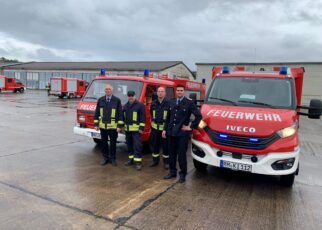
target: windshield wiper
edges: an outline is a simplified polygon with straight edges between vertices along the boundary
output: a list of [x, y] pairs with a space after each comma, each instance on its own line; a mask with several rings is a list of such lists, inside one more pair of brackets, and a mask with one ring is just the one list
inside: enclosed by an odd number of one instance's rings
[[240, 100], [237, 102], [248, 103], [253, 104], [267, 106], [265, 107], [275, 108], [275, 106], [265, 103], [261, 102], [254, 101]]
[[228, 102], [236, 106], [237, 106], [237, 103], [233, 101], [226, 99], [214, 97], [209, 97], [210, 99], [214, 99], [226, 102]]

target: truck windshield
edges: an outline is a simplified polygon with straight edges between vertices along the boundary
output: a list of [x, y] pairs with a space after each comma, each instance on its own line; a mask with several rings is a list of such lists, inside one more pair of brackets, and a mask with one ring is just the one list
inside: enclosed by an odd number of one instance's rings
[[120, 98], [122, 105], [124, 105], [127, 101], [127, 93], [130, 89], [131, 90], [135, 91], [136, 95], [136, 98], [139, 98], [142, 91], [142, 87], [143, 83], [139, 81], [121, 80], [101, 79], [97, 79], [99, 80], [94, 80], [90, 86], [90, 87], [86, 93], [83, 98], [83, 101], [92, 101], [90, 102], [96, 101], [105, 94], [104, 88], [105, 89], [105, 84], [111, 84], [113, 87], [113, 95], [119, 98]]
[[295, 99], [294, 82], [290, 79], [264, 78], [244, 77], [223, 77], [219, 78], [216, 78], [210, 88], [206, 101], [209, 104], [220, 104], [236, 106], [266, 107], [271, 108], [279, 108], [294, 109]]

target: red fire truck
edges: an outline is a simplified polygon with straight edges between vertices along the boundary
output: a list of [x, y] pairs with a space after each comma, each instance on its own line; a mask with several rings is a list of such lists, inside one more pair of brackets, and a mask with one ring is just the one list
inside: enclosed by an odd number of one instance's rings
[[[150, 136], [150, 107], [153, 98], [156, 94], [157, 88], [159, 86], [164, 86], [166, 89], [167, 98], [169, 99], [175, 97], [175, 88], [177, 84], [185, 84], [187, 96], [196, 101], [203, 100], [205, 96], [206, 86], [205, 84], [188, 80], [170, 79], [164, 76], [159, 77], [163, 79], [155, 78], [151, 75], [147, 76], [143, 76], [139, 77], [135, 76], [101, 76], [97, 77], [91, 82], [84, 96], [77, 106], [77, 123], [73, 130], [75, 134], [86, 136], [93, 139], [95, 143], [100, 143], [100, 132], [95, 130], [93, 119], [96, 107], [97, 99], [104, 95], [105, 95], [104, 88], [107, 83], [112, 85], [114, 89], [113, 94], [121, 100], [123, 106], [127, 101], [127, 91], [131, 90], [135, 91], [137, 100], [145, 104], [146, 112], [146, 121], [145, 129], [142, 135], [142, 141], [147, 143]], [[118, 134], [118, 142], [125, 142], [125, 134]]]
[[50, 78], [50, 88], [49, 95], [59, 96], [57, 97], [62, 98], [66, 97], [69, 98], [78, 97], [82, 97], [86, 91], [87, 83], [85, 80], [82, 80], [75, 78], [57, 77], [54, 77]]
[[0, 75], [0, 92], [9, 91], [11, 91], [15, 93], [18, 92], [22, 93], [24, 92], [26, 88], [25, 85], [20, 82], [20, 80], [14, 78], [3, 76]]
[[[203, 119], [200, 123], [198, 129], [194, 130], [192, 142], [192, 155], [195, 168], [200, 171], [205, 170], [208, 165], [259, 174], [280, 176], [280, 184], [291, 187], [294, 182], [294, 177], [299, 173], [299, 161], [300, 151], [298, 130], [299, 126], [299, 115], [305, 115], [313, 119], [319, 119], [322, 111], [322, 104], [320, 100], [312, 99], [309, 107], [301, 106], [301, 102], [304, 68], [294, 68], [278, 67], [271, 71], [245, 72], [243, 68], [237, 68], [237, 72], [231, 72], [230, 67], [213, 68], [213, 80], [209, 89], [204, 103], [201, 108]], [[300, 109], [308, 109], [308, 113], [303, 113]]]

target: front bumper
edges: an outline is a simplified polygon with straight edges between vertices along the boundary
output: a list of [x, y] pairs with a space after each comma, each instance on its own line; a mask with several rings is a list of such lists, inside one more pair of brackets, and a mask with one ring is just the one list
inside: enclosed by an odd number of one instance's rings
[[[299, 160], [299, 155], [300, 149], [298, 146], [295, 151], [291, 152], [273, 152], [268, 154], [262, 155], [257, 155], [258, 159], [256, 163], [252, 162], [250, 158], [234, 159], [231, 155], [227, 154], [222, 155], [221, 157], [217, 156], [217, 152], [220, 151], [219, 149], [212, 147], [206, 143], [202, 142], [192, 139], [192, 144], [193, 144], [204, 152], [204, 158], [194, 154], [192, 150], [191, 151], [192, 156], [194, 159], [203, 163], [217, 167], [220, 167], [220, 161], [222, 160], [237, 163], [252, 165], [252, 169], [251, 173], [267, 175], [288, 175], [296, 172]], [[295, 158], [295, 161], [293, 165], [290, 169], [282, 170], [274, 170], [271, 165], [277, 161], [291, 158]]]
[[[88, 137], [90, 138], [101, 139], [100, 133], [101, 132], [94, 129], [88, 128], [83, 128], [76, 126], [74, 126], [73, 130], [74, 134], [75, 134]], [[117, 142], [124, 143], [126, 142], [125, 136], [126, 135], [122, 133], [118, 133], [118, 135]]]

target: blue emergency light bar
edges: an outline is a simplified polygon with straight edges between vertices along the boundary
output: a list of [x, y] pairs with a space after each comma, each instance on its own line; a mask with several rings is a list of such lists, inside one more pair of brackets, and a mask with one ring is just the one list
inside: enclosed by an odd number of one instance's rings
[[202, 84], [205, 84], [206, 83], [206, 79], [204, 77], [202, 80]]
[[229, 67], [227, 66], [223, 66], [222, 71], [223, 74], [229, 73], [230, 71]]
[[219, 134], [220, 139], [221, 138], [225, 138], [224, 139], [228, 138], [228, 135], [224, 134]]
[[149, 76], [150, 71], [148, 70], [150, 69], [144, 69], [144, 76]]
[[280, 67], [280, 71], [279, 74], [284, 75], [288, 74], [287, 73], [287, 67], [283, 66], [284, 67]]
[[100, 75], [105, 75], [106, 74], [106, 70], [102, 68], [101, 70], [100, 68]]

